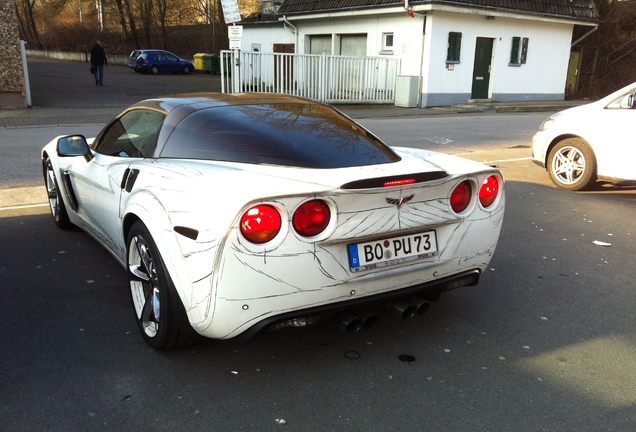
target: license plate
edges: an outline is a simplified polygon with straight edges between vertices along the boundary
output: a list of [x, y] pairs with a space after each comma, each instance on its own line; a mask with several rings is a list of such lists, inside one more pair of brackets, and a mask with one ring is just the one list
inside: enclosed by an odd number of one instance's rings
[[429, 257], [437, 255], [438, 250], [435, 230], [386, 239], [372, 241], [368, 242], [348, 245], [349, 261], [351, 270], [356, 272], [405, 262]]

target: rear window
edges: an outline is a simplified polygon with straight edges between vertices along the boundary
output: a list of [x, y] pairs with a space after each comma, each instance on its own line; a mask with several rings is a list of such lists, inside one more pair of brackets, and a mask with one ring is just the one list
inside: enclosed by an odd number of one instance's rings
[[215, 107], [196, 111], [184, 119], [170, 136], [161, 154], [161, 158], [179, 158], [213, 160], [257, 164], [268, 164], [312, 168], [334, 168], [380, 164], [398, 161], [399, 157], [374, 136], [352, 121], [326, 106], [307, 104], [264, 104]]

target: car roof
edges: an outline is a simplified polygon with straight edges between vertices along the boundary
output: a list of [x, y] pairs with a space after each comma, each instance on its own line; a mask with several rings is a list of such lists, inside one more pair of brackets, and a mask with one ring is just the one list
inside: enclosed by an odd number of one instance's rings
[[[144, 100], [132, 106], [120, 115], [140, 118], [145, 115], [139, 111], [149, 110], [166, 115], [155, 141], [145, 146], [144, 157], [153, 158], [222, 161], [235, 163], [266, 164], [312, 168], [337, 168], [395, 162], [400, 158], [376, 137], [327, 104], [306, 98], [272, 93], [243, 93], [235, 94], [213, 93], [189, 93]], [[96, 139], [98, 148], [102, 136], [107, 126]]]
[[144, 108], [161, 111], [168, 114], [178, 107], [182, 107], [188, 105], [192, 106], [192, 111], [200, 109], [222, 106], [266, 104], [283, 104], [287, 103], [302, 104], [315, 104], [326, 105], [311, 99], [281, 94], [267, 93], [237, 93], [231, 94], [207, 92], [201, 92], [199, 93], [192, 93], [168, 95], [163, 97], [143, 100], [129, 107], [128, 110]]

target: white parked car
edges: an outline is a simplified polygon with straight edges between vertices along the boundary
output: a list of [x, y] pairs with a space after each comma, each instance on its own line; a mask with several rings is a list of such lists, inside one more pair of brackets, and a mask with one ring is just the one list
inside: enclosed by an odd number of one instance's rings
[[326, 104], [282, 95], [235, 95], [203, 93], [147, 100], [133, 105], [110, 123], [92, 140], [79, 135], [56, 137], [42, 151], [43, 172], [54, 222], [62, 229], [78, 225], [103, 245], [127, 270], [136, 320], [144, 340], [155, 349], [168, 349], [188, 343], [200, 335], [217, 339], [248, 338], [261, 331], [305, 326], [334, 319], [348, 332], [375, 324], [378, 310], [394, 309], [406, 318], [421, 312], [444, 291], [477, 284], [496, 248], [504, 214], [504, 180], [497, 169], [464, 159], [424, 150], [388, 147], [361, 126]]
[[595, 102], [565, 110], [550, 116], [541, 126], [532, 141], [532, 156], [535, 163], [547, 169], [550, 179], [559, 188], [573, 191], [589, 189], [597, 180], [619, 183], [636, 180], [636, 138], [634, 134], [634, 125], [636, 121], [636, 83], [633, 83]]

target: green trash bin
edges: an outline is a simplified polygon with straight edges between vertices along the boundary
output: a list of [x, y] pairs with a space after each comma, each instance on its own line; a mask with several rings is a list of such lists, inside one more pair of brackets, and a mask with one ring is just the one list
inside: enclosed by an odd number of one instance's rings
[[205, 54], [204, 57], [205, 71], [212, 74], [220, 74], [220, 62], [218, 54]]
[[205, 54], [203, 53], [198, 53], [194, 55], [194, 62], [195, 70], [198, 71], [203, 71], [205, 70], [204, 59]]

